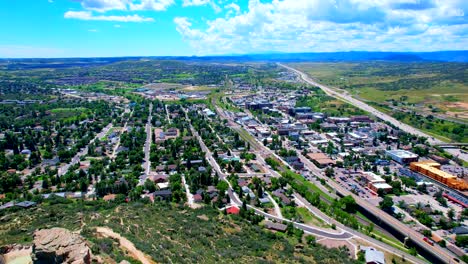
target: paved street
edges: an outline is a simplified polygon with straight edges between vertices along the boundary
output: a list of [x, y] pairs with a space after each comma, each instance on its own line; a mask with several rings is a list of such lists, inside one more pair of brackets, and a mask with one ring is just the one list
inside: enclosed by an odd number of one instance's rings
[[97, 139], [104, 137], [113, 126], [110, 122], [106, 127], [104, 127], [102, 131], [95, 136], [88, 144], [87, 146], [77, 152], [77, 154], [73, 157], [69, 163], [65, 164], [58, 168], [58, 176], [61, 176], [65, 174], [71, 166], [72, 166], [79, 163], [81, 158], [82, 157], [88, 154], [88, 145], [91, 144]]
[[306, 74], [298, 70], [285, 65], [280, 63], [277, 64], [289, 70], [294, 72], [300, 76], [302, 80], [314, 86], [321, 88], [327, 95], [346, 101], [355, 106], [374, 115], [382, 120], [386, 121], [390, 123], [408, 133], [428, 138], [427, 139], [430, 144], [438, 144], [443, 142], [415, 128], [403, 123], [388, 115], [379, 111], [365, 103], [354, 98], [350, 95], [345, 93], [340, 93], [327, 86], [318, 83]]
[[144, 147], [143, 146], [144, 156], [144, 161], [142, 165], [144, 172], [140, 177], [139, 185], [144, 184], [148, 175], [150, 171], [151, 166], [150, 155], [150, 150], [152, 142], [152, 123], [151, 125], [152, 117], [152, 112], [153, 106], [152, 102], [149, 106], [149, 114], [147, 123], [145, 127], [146, 132], [147, 136]]
[[[316, 227], [312, 227], [301, 223], [294, 222], [288, 219], [281, 217], [269, 214], [253, 206], [247, 205], [249, 208], [253, 209], [256, 213], [265, 217], [269, 219], [281, 222], [291, 222], [294, 226], [307, 232], [314, 235], [321, 236], [329, 238], [338, 239], [347, 239], [353, 236], [347, 232], [335, 233], [329, 232]], [[228, 193], [230, 197], [232, 203], [239, 207], [243, 206], [242, 205], [242, 201], [238, 198], [237, 194], [233, 192], [232, 187], [225, 173], [223, 173], [215, 159], [214, 159], [210, 150], [206, 146], [204, 142], [197, 132], [193, 127], [190, 120], [186, 114], [186, 118], [190, 124], [190, 128], [192, 133], [198, 140], [203, 152], [205, 152], [205, 157], [210, 164], [215, 170], [218, 174], [221, 179], [227, 182], [229, 186]]]

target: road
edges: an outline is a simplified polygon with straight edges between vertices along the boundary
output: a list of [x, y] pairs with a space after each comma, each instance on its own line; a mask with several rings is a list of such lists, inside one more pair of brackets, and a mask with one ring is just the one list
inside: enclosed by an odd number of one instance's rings
[[[319, 169], [310, 161], [299, 152], [298, 151], [298, 156], [304, 163], [308, 171], [319, 178], [326, 180], [331, 187], [333, 189], [344, 196], [351, 195], [361, 207], [365, 208], [373, 214], [379, 219], [381, 219], [391, 225], [398, 226], [399, 230], [403, 230], [418, 245], [425, 248], [430, 252], [436, 247], [436, 251], [437, 257], [441, 257], [441, 260], [450, 260], [455, 256], [447, 251], [442, 250], [438, 245], [434, 246], [430, 246], [422, 240], [423, 236], [400, 222], [396, 219], [382, 211], [366, 201], [363, 200], [359, 197], [348, 191], [335, 182], [326, 178], [321, 170]], [[284, 164], [290, 166], [284, 160], [271, 150], [262, 144], [255, 138], [253, 136], [251, 141], [255, 141], [256, 151], [268, 155], [273, 155]], [[395, 248], [380, 242], [383, 245], [380, 247], [385, 247], [388, 252], [395, 252]], [[364, 235], [358, 232], [354, 231], [352, 232], [359, 234], [360, 237], [369, 241], [371, 238]], [[239, 126], [232, 127], [238, 132], [244, 129]], [[318, 186], [328, 193], [330, 192], [320, 184]], [[218, 113], [223, 111], [217, 107]], [[331, 193], [331, 196], [336, 197], [335, 193]], [[248, 133], [245, 129], [243, 133]], [[400, 252], [400, 255], [406, 253]], [[348, 228], [345, 230], [353, 230]]]
[[[329, 185], [343, 196], [350, 195], [356, 200], [357, 204], [372, 214], [378, 219], [380, 219], [404, 234], [417, 245], [423, 248], [444, 263], [448, 263], [457, 257], [455, 255], [436, 244], [432, 246], [423, 241], [424, 236], [418, 232], [412, 229], [386, 213], [375, 207], [368, 202], [364, 200], [347, 190], [337, 183], [333, 181], [328, 181]], [[311, 79], [304, 73], [295, 69], [279, 63], [279, 65], [298, 74], [305, 82], [320, 88], [329, 95], [339, 99], [347, 101], [356, 106], [372, 114], [385, 121], [387, 121], [405, 131], [409, 133], [428, 138], [428, 142], [431, 144], [438, 144], [443, 143], [439, 140], [435, 139], [420, 131], [408, 125], [402, 123], [395, 119], [348, 95], [339, 93], [324, 85], [318, 83]], [[317, 173], [315, 166], [310, 166], [310, 162], [305, 162], [306, 167], [319, 177], [324, 178], [322, 174]]]
[[166, 117], [170, 125], [172, 122], [172, 121], [169, 115], [169, 111], [168, 106], [166, 103], [165, 106]]
[[58, 172], [58, 176], [61, 176], [65, 174], [71, 166], [72, 166], [79, 163], [81, 158], [82, 157], [88, 154], [88, 148], [89, 144], [92, 144], [97, 139], [104, 137], [113, 126], [110, 122], [106, 127], [104, 127], [102, 131], [95, 136], [88, 144], [87, 146], [80, 150], [78, 152], [71, 160], [70, 162], [59, 167]]
[[408, 254], [402, 251], [390, 246], [387, 244], [363, 234], [344, 225], [332, 218], [326, 215], [318, 209], [310, 204], [307, 200], [297, 193], [294, 193], [293, 196], [296, 202], [304, 206], [311, 212], [324, 221], [329, 224], [334, 224], [338, 227], [352, 234], [356, 237], [366, 241], [371, 242], [374, 246], [378, 247], [383, 250], [390, 252], [397, 256], [403, 257], [404, 256], [406, 260], [408, 260], [414, 263], [425, 263], [421, 260], [414, 256]]
[[271, 196], [269, 192], [266, 191], [265, 193], [266, 193], [269, 199], [273, 205], [275, 210], [276, 215], [280, 217], [280, 218], [284, 218], [282, 214], [281, 210], [279, 206], [272, 196]]
[[[119, 135], [118, 141], [114, 147], [113, 150], [112, 155], [111, 153], [110, 157], [112, 160], [115, 159], [115, 158], [117, 154], [117, 149], [119, 148], [121, 140], [119, 139], [121, 138]], [[128, 119], [127, 119], [124, 124], [124, 125], [121, 129], [121, 133], [125, 132], [128, 124]], [[124, 112], [122, 115], [123, 117], [125, 113], [128, 113], [128, 111], [126, 111], [130, 109], [126, 108]], [[133, 109], [130, 113], [129, 118], [130, 119], [133, 114]]]
[[[347, 232], [343, 232], [339, 233], [326, 231], [319, 228], [313, 227], [300, 223], [294, 222], [288, 219], [273, 215], [267, 213], [253, 206], [247, 205], [247, 207], [254, 210], [256, 214], [261, 215], [269, 219], [281, 222], [291, 222], [296, 227], [303, 230], [308, 233], [319, 236], [335, 239], [348, 239], [353, 236]], [[213, 157], [211, 151], [207, 147], [202, 139], [196, 130], [192, 127], [191, 121], [188, 116], [186, 111], [186, 118], [189, 123], [191, 132], [197, 139], [200, 145], [203, 152], [205, 152], [205, 157], [210, 164], [212, 168], [214, 168], [220, 178], [228, 183], [229, 187], [228, 192], [231, 202], [240, 207], [242, 206], [242, 202], [237, 195], [233, 190], [231, 184], [227, 179], [227, 175], [223, 172], [216, 161]]]
[[194, 201], [193, 194], [190, 193], [189, 185], [186, 182], [185, 176], [183, 173], [181, 176], [182, 183], [185, 189], [186, 194], [187, 198], [187, 202], [189, 206], [190, 207], [194, 209], [199, 208], [200, 206], [200, 205], [195, 203]]
[[144, 156], [144, 161], [142, 165], [142, 166], [144, 170], [144, 175], [143, 173], [140, 177], [139, 185], [144, 184], [145, 181], [150, 171], [151, 166], [150, 155], [150, 150], [152, 142], [152, 123], [151, 125], [152, 117], [152, 113], [153, 105], [154, 104], [150, 103], [149, 108], [149, 114], [147, 123], [145, 127], [147, 135], [147, 136], [144, 147], [143, 146]]
[[306, 74], [298, 70], [280, 63], [277, 64], [295, 73], [300, 76], [302, 80], [314, 86], [318, 87], [324, 91], [327, 95], [346, 101], [355, 106], [374, 115], [380, 119], [388, 122], [406, 132], [418, 136], [427, 138], [428, 143], [432, 144], [439, 144], [443, 142], [413, 127], [403, 123], [388, 115], [379, 111], [373, 107], [363, 102], [356, 99], [350, 95], [344, 93], [340, 93], [329, 87], [322, 84], [318, 83]]

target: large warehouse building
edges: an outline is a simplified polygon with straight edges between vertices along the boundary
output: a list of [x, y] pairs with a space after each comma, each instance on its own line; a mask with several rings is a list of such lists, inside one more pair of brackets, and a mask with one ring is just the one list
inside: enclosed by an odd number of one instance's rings
[[393, 160], [401, 164], [408, 164], [412, 162], [418, 161], [419, 156], [418, 155], [408, 151], [402, 150], [388, 150], [385, 154]]
[[427, 176], [444, 184], [452, 188], [460, 190], [468, 190], [468, 184], [464, 181], [451, 174], [444, 171], [440, 170], [440, 164], [436, 162], [428, 161], [424, 161], [422, 162], [414, 162], [410, 163], [410, 169], [417, 172]]

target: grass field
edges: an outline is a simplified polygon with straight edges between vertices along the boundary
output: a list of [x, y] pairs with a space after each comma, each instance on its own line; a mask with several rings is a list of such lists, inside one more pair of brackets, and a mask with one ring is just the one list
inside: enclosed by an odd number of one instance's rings
[[375, 106], [403, 122], [415, 126], [432, 136], [448, 142], [468, 142], [468, 130], [466, 126], [468, 119], [468, 64], [464, 63], [401, 62], [368, 61], [370, 62], [348, 63], [341, 62], [333, 63], [296, 63], [290, 65], [305, 72], [322, 83], [338, 88], [344, 89], [359, 99]]
[[316, 226], [324, 228], [329, 228], [332, 226], [327, 225], [324, 221], [312, 214], [307, 208], [303, 207], [297, 207], [297, 209], [296, 210], [298, 215], [300, 215], [305, 224]]
[[291, 65], [306, 72], [319, 81], [336, 87], [345, 89], [363, 99], [380, 103], [389, 102], [406, 107], [428, 107], [436, 108], [451, 115], [460, 114], [468, 111], [468, 81], [466, 77], [468, 73], [468, 65], [461, 63], [422, 63], [372, 62], [362, 62], [360, 63], [299, 63]]

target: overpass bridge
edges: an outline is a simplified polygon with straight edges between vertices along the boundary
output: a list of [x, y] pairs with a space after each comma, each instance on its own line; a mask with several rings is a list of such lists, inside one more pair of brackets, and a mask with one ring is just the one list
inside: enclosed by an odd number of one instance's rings
[[468, 143], [440, 143], [436, 144], [433, 145], [443, 148], [453, 148], [464, 147], [468, 147]]

